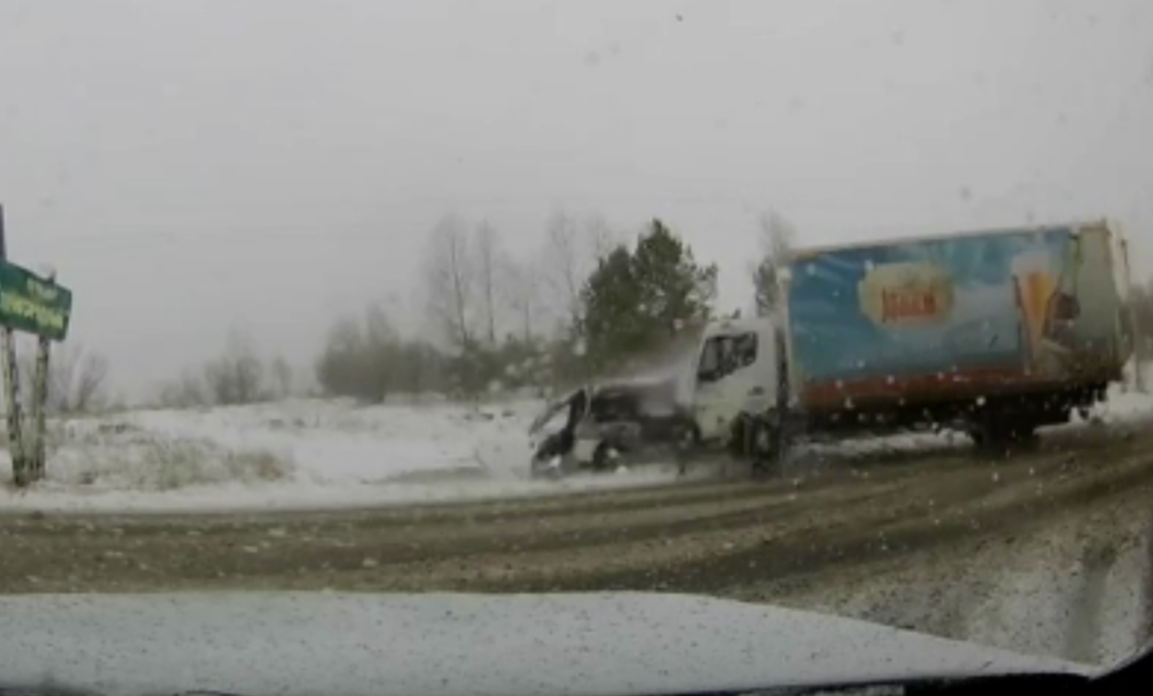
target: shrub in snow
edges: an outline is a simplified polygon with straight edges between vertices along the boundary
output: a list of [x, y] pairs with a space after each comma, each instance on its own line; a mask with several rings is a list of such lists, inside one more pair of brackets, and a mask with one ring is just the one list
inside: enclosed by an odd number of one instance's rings
[[172, 490], [196, 485], [269, 482], [288, 478], [295, 472], [295, 465], [290, 457], [263, 448], [243, 449], [229, 449], [206, 440], [186, 439], [151, 439], [128, 446], [121, 444], [109, 447], [95, 446], [77, 449], [68, 457], [60, 457], [48, 469], [49, 481], [123, 490]]

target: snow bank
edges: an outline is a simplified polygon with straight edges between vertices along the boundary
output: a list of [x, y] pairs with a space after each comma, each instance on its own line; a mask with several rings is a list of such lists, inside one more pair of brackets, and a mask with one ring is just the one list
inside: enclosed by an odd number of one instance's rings
[[[1129, 388], [1115, 386], [1110, 389], [1108, 401], [1097, 406], [1093, 414], [1107, 423], [1129, 423], [1150, 418], [1153, 414], [1153, 394], [1147, 393], [1139, 393]], [[1153, 390], [1153, 373], [1146, 383], [1148, 389]]]
[[[253, 406], [191, 410], [142, 411], [52, 423], [47, 480], [26, 491], [0, 491], [0, 508], [170, 511], [361, 506], [549, 494], [673, 480], [667, 472], [644, 472], [613, 477], [578, 477], [562, 482], [536, 481], [526, 478], [532, 445], [526, 431], [541, 404], [526, 400], [478, 407], [442, 404], [422, 406], [386, 405], [366, 408], [344, 401], [302, 400]], [[0, 454], [0, 476], [10, 480], [10, 459], [6, 451]]]

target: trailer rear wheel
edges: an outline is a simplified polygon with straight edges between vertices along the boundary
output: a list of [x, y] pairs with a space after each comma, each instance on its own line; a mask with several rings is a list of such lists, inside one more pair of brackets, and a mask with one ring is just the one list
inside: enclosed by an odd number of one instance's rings
[[1012, 448], [1035, 444], [1039, 441], [1036, 424], [1030, 420], [1007, 417], [996, 418], [991, 416], [982, 423], [973, 426], [969, 432], [970, 437], [979, 449], [994, 452], [1001, 454]]
[[754, 475], [763, 476], [778, 470], [782, 452], [780, 431], [771, 423], [763, 419], [755, 419], [749, 423], [750, 430], [748, 440], [750, 444], [748, 454], [751, 460]]

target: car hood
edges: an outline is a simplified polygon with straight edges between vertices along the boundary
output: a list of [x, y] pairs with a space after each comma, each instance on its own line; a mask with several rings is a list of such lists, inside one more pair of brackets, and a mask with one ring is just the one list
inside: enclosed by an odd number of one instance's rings
[[203, 689], [248, 695], [337, 693], [349, 696], [389, 694], [661, 694], [777, 686], [810, 686], [900, 678], [965, 676], [1045, 671], [1088, 673], [1083, 666], [936, 638], [858, 621], [786, 609], [682, 595], [630, 593], [529, 595], [392, 595], [320, 593], [9, 596], [1, 599], [0, 676], [6, 686], [51, 683], [119, 694], [173, 693]]

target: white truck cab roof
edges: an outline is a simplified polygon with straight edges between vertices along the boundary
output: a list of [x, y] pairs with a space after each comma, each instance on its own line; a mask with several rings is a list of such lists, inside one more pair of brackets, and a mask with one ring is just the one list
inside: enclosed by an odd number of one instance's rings
[[729, 317], [713, 320], [706, 327], [702, 336], [702, 340], [715, 336], [723, 336], [760, 331], [766, 324], [778, 325], [781, 319], [777, 316], [771, 315], [769, 316]]

